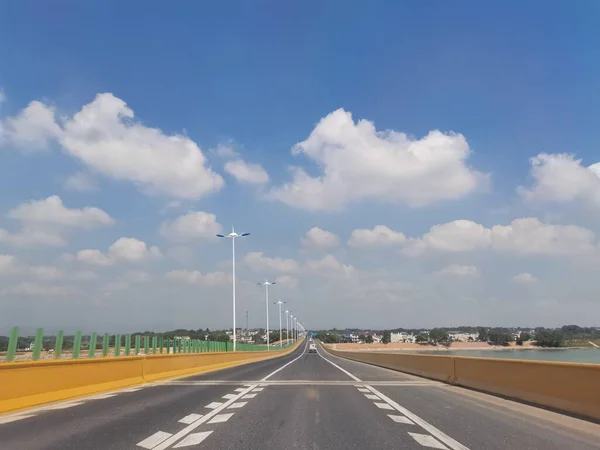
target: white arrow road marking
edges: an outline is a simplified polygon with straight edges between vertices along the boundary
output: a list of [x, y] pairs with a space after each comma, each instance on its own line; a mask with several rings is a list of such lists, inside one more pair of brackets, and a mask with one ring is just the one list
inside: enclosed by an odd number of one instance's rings
[[388, 418], [389, 417], [393, 420], [398, 423], [407, 424], [414, 424], [413, 422], [404, 416], [400, 415], [396, 415], [388, 414]]
[[136, 445], [146, 449], [153, 449], [157, 445], [163, 442], [167, 439], [172, 436], [172, 434], [160, 431], [159, 431], [142, 441]]
[[230, 413], [226, 414], [221, 414], [217, 415], [208, 422], [208, 424], [220, 423], [225, 422], [231, 418], [234, 414], [235, 413]]
[[208, 431], [206, 432], [192, 433], [186, 437], [180, 442], [172, 448], [179, 448], [193, 445], [197, 445], [207, 438], [213, 431]]
[[238, 403], [234, 403], [227, 408], [229, 409], [236, 409], [241, 408], [247, 404], [247, 402], [236, 402]]
[[217, 402], [211, 402], [210, 404], [206, 405], [206, 408], [215, 409], [223, 405], [223, 403]]
[[386, 403], [374, 402], [374, 403], [378, 408], [388, 410], [393, 410], [394, 408], [388, 404]]
[[177, 422], [181, 423], [188, 424], [188, 425], [194, 422], [202, 417], [202, 415], [192, 413], [184, 417]]
[[407, 433], [416, 440], [420, 445], [431, 448], [448, 450], [448, 448], [431, 436], [422, 434], [412, 433]]
[[236, 395], [234, 394], [227, 394], [222, 397], [222, 398], [228, 400], [230, 400], [236, 397]]

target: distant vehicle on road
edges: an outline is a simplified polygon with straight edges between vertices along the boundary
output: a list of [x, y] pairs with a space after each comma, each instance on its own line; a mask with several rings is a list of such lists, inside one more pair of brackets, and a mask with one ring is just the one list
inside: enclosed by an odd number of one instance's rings
[[309, 345], [309, 353], [316, 353], [317, 351], [316, 345], [313, 343]]

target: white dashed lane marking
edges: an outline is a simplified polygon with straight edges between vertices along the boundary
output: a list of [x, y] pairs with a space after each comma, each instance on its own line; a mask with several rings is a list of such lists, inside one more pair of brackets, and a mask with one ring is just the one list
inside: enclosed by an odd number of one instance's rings
[[235, 413], [230, 413], [226, 414], [221, 414], [217, 415], [208, 422], [208, 424], [220, 423], [225, 422], [231, 418], [234, 414]]
[[177, 421], [188, 425], [194, 422], [202, 417], [202, 415], [198, 414], [190, 414]]
[[393, 421], [397, 423], [408, 424], [414, 424], [412, 421], [404, 416], [400, 415], [396, 415], [388, 414], [388, 418], [389, 416]]
[[360, 387], [362, 388], [358, 388], [358, 392], [359, 391], [363, 393], [369, 393], [370, 391], [368, 389], [364, 388]]
[[260, 392], [264, 390], [264, 387], [260, 387], [253, 389], [253, 392]]
[[394, 408], [390, 405], [386, 403], [378, 402], [374, 402], [374, 403], [378, 408], [388, 410], [393, 410]]
[[238, 403], [234, 403], [227, 408], [229, 409], [237, 409], [241, 408], [247, 404], [247, 402], [236, 402]]
[[207, 438], [213, 431], [207, 431], [205, 432], [193, 433], [184, 438], [184, 439], [172, 448], [180, 448], [199, 444]]
[[142, 441], [136, 445], [146, 449], [152, 449], [156, 446], [163, 442], [167, 439], [172, 436], [172, 434], [160, 431], [159, 431]]
[[255, 393], [251, 393], [253, 394], [247, 394], [242, 397], [244, 399], [251, 399], [255, 397], [256, 397], [257, 394]]
[[374, 400], [379, 400], [381, 399], [377, 396], [373, 394], [364, 394], [367, 399]]
[[229, 400], [230, 400], [236, 397], [236, 394], [227, 394], [221, 397], [224, 399]]
[[223, 403], [217, 402], [211, 402], [210, 404], [206, 405], [206, 408], [215, 409], [223, 405]]
[[444, 445], [431, 436], [422, 434], [414, 433], [409, 432], [408, 434], [412, 437], [420, 444], [425, 447], [448, 450], [448, 448]]
[[235, 392], [242, 392], [246, 389], [242, 388], [239, 388], [235, 389]]

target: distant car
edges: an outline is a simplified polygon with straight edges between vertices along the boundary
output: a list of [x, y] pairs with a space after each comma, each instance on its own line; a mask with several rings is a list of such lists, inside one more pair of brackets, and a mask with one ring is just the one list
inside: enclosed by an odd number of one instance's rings
[[309, 353], [316, 353], [317, 351], [316, 345], [314, 343], [309, 345]]

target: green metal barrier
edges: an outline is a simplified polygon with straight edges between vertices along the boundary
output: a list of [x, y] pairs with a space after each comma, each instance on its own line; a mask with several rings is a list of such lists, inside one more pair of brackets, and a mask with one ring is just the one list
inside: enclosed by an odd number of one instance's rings
[[[65, 335], [64, 330], [58, 330], [54, 339], [54, 353], [45, 352], [52, 337], [44, 337], [44, 328], [38, 328], [35, 333], [35, 337], [19, 336], [19, 327], [13, 327], [11, 331], [5, 348], [0, 348], [0, 352], [6, 351], [6, 356], [0, 355], [0, 363], [27, 360], [36, 360], [52, 358], [58, 359], [62, 357], [64, 346], [68, 358], [77, 359], [81, 357], [81, 350], [88, 346], [87, 358], [95, 358], [98, 345], [98, 332], [93, 332], [88, 335], [78, 331], [73, 335]], [[181, 354], [215, 352], [229, 352], [234, 350], [232, 342], [214, 341], [176, 337], [166, 337], [160, 334], [145, 335], [135, 334], [133, 342], [133, 354], [138, 355], [142, 353], [147, 354]], [[102, 357], [109, 357], [130, 356], [132, 352], [132, 334], [114, 334], [104, 333], [101, 338], [102, 342], [101, 349]], [[258, 351], [267, 351], [267, 345], [261, 344], [237, 343], [236, 350], [241, 352]], [[272, 343], [269, 349], [274, 350], [289, 348], [293, 343], [288, 343], [282, 346]], [[31, 352], [31, 356], [19, 355]]]

